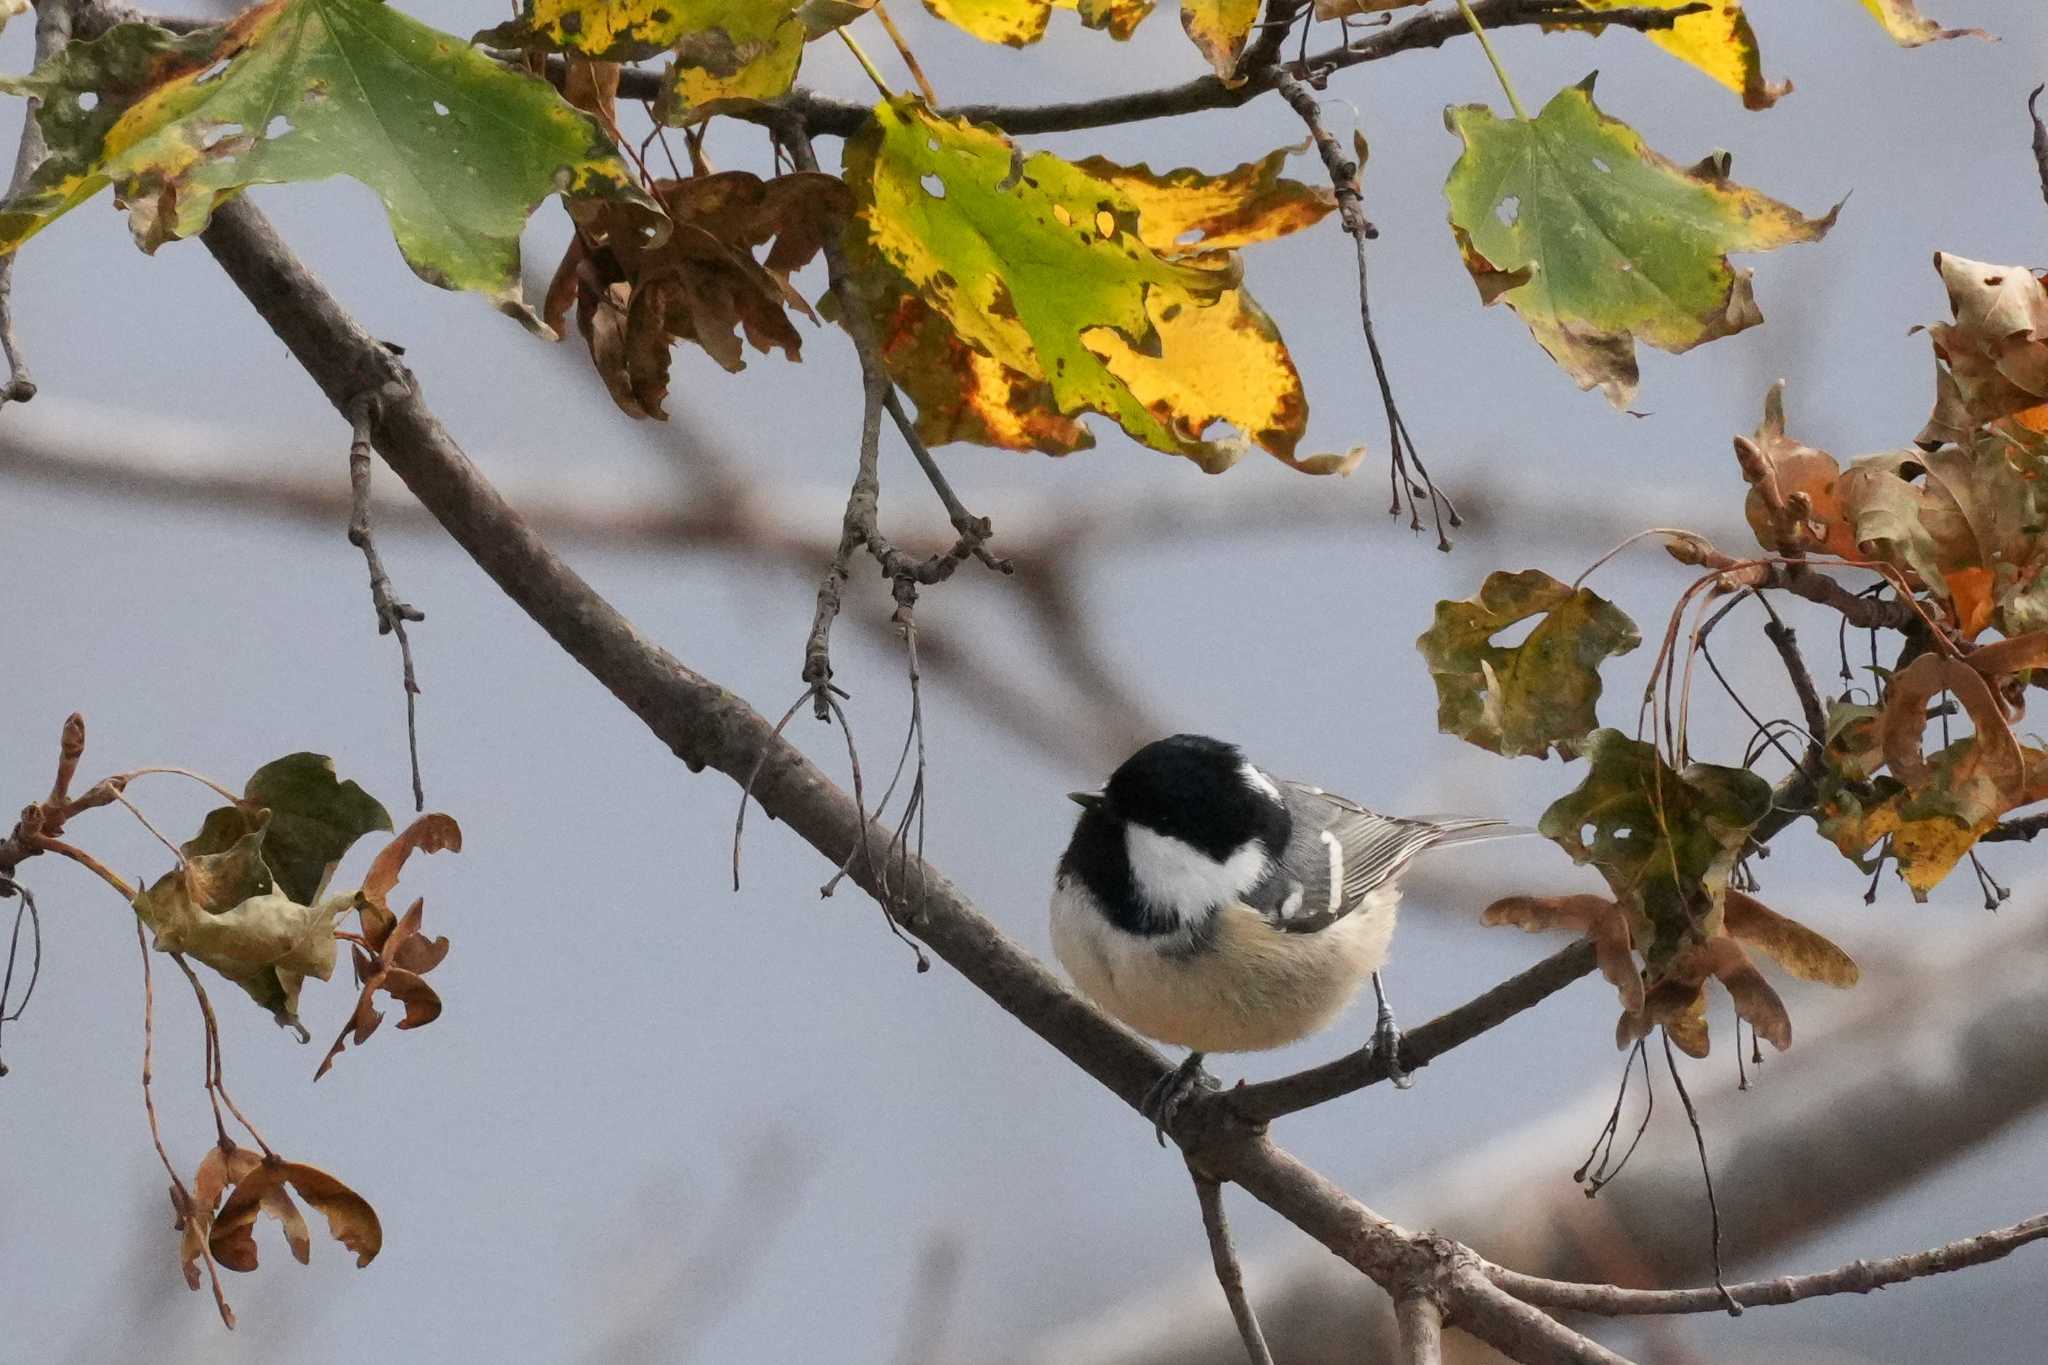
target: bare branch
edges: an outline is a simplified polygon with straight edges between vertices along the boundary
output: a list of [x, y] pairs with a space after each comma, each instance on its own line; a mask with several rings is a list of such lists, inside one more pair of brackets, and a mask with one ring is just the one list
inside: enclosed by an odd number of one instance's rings
[[2030, 94], [2027, 101], [2027, 109], [2033, 127], [2032, 150], [2044, 199], [2048, 201], [2048, 129], [2036, 111], [2036, 102], [2047, 86], [2037, 86]]
[[1217, 1279], [1243, 1342], [1250, 1365], [1273, 1365], [1273, 1359], [1244, 1287], [1242, 1273], [1223, 1208], [1220, 1182], [1204, 1175], [1190, 1166], [1190, 1172], [1198, 1197], [1202, 1219]]
[[[1398, 1061], [1404, 1071], [1418, 1070], [1449, 1051], [1508, 1021], [1595, 970], [1595, 957], [1591, 941], [1581, 940], [1464, 1004], [1402, 1035]], [[1225, 1107], [1244, 1121], [1261, 1124], [1389, 1079], [1393, 1058], [1369, 1048], [1281, 1079], [1231, 1089], [1197, 1101], [1199, 1105]]]
[[1903, 1282], [1948, 1273], [1998, 1260], [2031, 1243], [2048, 1239], [2048, 1213], [2016, 1224], [1918, 1252], [1873, 1261], [1859, 1260], [1826, 1272], [1745, 1282], [1724, 1287], [1711, 1285], [1668, 1291], [1626, 1289], [1610, 1285], [1580, 1284], [1524, 1275], [1489, 1264], [1485, 1272], [1493, 1282], [1524, 1302], [1554, 1310], [1585, 1312], [1608, 1316], [1684, 1314], [1730, 1310], [1731, 1301], [1741, 1309], [1797, 1303], [1812, 1298], [1847, 1293], [1867, 1293]]
[[351, 401], [347, 410], [352, 430], [349, 458], [351, 508], [346, 537], [364, 554], [379, 634], [395, 634], [402, 655], [402, 689], [406, 705], [408, 747], [416, 812], [424, 810], [424, 792], [419, 759], [416, 703], [420, 692], [405, 624], [425, 621], [424, 612], [396, 598], [374, 543], [370, 513], [371, 459], [370, 426], [376, 407], [385, 395], [368, 390]]
[[[13, 313], [12, 286], [16, 251], [0, 256], [0, 351], [4, 351], [9, 370], [8, 382], [0, 392], [0, 408], [11, 402], [28, 402], [37, 392], [17, 333]], [[7, 192], [10, 199], [20, 195], [47, 155], [47, 147], [38, 115], [43, 102], [38, 96], [27, 99], [15, 166]], [[71, 12], [68, 0], [45, 0], [37, 5], [34, 50], [35, 65], [40, 66], [68, 43], [71, 35]]]
[[1351, 160], [1324, 125], [1317, 99], [1307, 83], [1276, 66], [1270, 76], [1276, 89], [1305, 124], [1331, 179], [1343, 228], [1352, 239], [1356, 261], [1361, 325], [1387, 421], [1391, 494], [1389, 514], [1398, 513], [1405, 495], [1412, 530], [1421, 530], [1420, 503], [1425, 497], [1431, 509], [1439, 551], [1452, 549], [1444, 527], [1462, 524], [1456, 507], [1435, 485], [1399, 410], [1373, 322], [1369, 298], [1367, 243], [1378, 234], [1363, 212], [1358, 163]]
[[[952, 106], [937, 111], [943, 118], [964, 118], [1017, 134], [1068, 132], [1241, 106], [1274, 88], [1272, 67], [1247, 61], [1244, 83], [1231, 87], [1212, 75], [1173, 86], [1085, 101], [1035, 105], [976, 104]], [[1472, 8], [1487, 29], [1528, 26], [1612, 26], [1646, 32], [1667, 30], [1680, 19], [1709, 7], [1705, 2], [1674, 8], [1644, 5], [1591, 13], [1573, 0], [1478, 0]], [[1301, 63], [1310, 73], [1326, 72], [1388, 58], [1402, 52], [1433, 48], [1470, 33], [1457, 11], [1426, 11], [1353, 43], [1312, 54]], [[759, 109], [735, 112], [735, 117], [779, 127], [796, 118], [811, 135], [848, 137], [859, 131], [869, 115], [865, 106], [800, 91]], [[620, 97], [651, 100], [659, 97], [660, 72], [629, 67], [621, 74]], [[550, 58], [551, 74], [561, 59]]]
[[[868, 840], [890, 835], [749, 705], [654, 645], [535, 536], [441, 428], [396, 360], [334, 302], [252, 205], [242, 198], [218, 208], [201, 240], [338, 409], [367, 388], [400, 381], [406, 396], [382, 404], [371, 431], [378, 451], [480, 567], [564, 649], [629, 708], [692, 770], [714, 767], [736, 780], [755, 773], [754, 795], [762, 807], [835, 864], [844, 862]], [[1448, 1271], [1447, 1307], [1461, 1327], [1519, 1361], [1612, 1364], [1622, 1358], [1491, 1285], [1469, 1251], [1388, 1222], [1271, 1144], [1257, 1129], [1207, 1105], [1177, 1127], [1175, 1136], [1202, 1169], [1239, 1184], [1391, 1292]], [[905, 853], [925, 893], [901, 907], [902, 924], [993, 1000], [1134, 1109], [1168, 1068], [1157, 1053], [1095, 1011], [977, 910], [939, 870]], [[874, 867], [856, 861], [851, 876], [878, 899], [887, 894]]]

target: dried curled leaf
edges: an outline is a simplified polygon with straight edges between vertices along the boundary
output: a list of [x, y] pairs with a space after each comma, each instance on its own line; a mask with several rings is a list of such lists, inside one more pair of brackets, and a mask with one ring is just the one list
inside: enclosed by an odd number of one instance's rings
[[1745, 479], [1751, 486], [1745, 502], [1745, 517], [1763, 548], [1784, 553], [1823, 553], [1854, 561], [1861, 558], [1861, 550], [1841, 495], [1841, 468], [1832, 456], [1786, 435], [1783, 380], [1778, 380], [1767, 393], [1763, 420], [1752, 438], [1735, 437], [1735, 451]]
[[1918, 46], [1932, 41], [1969, 36], [1988, 39], [1992, 36], [1984, 30], [1976, 28], [1948, 29], [1920, 13], [1915, 0], [1862, 0], [1863, 7], [1876, 19], [1894, 41], [1902, 46]]
[[1774, 911], [1746, 893], [1731, 887], [1725, 897], [1724, 922], [1728, 936], [1768, 956], [1788, 973], [1800, 979], [1843, 989], [1855, 986], [1860, 978], [1860, 969], [1848, 954], [1822, 935]]
[[317, 903], [339, 861], [363, 834], [392, 827], [388, 812], [356, 784], [338, 779], [331, 758], [300, 752], [265, 765], [249, 778], [241, 803], [209, 812], [197, 836], [180, 847], [183, 863], [135, 898], [134, 911], [152, 929], [158, 949], [192, 956], [241, 987], [284, 1025], [296, 1028], [299, 992], [305, 977], [330, 978], [335, 961], [334, 906]]
[[401, 919], [392, 913], [386, 900], [411, 852], [461, 851], [462, 837], [458, 824], [446, 814], [428, 813], [418, 818], [377, 856], [354, 902], [369, 951], [357, 948], [351, 956], [360, 991], [355, 1008], [315, 1072], [316, 1081], [326, 1074], [351, 1038], [359, 1046], [380, 1026], [383, 1016], [372, 999], [380, 990], [406, 1007], [399, 1029], [418, 1028], [438, 1018], [443, 1008], [437, 992], [422, 977], [446, 958], [450, 945], [445, 937], [428, 939], [422, 932], [423, 901], [416, 901]]
[[[573, 306], [597, 371], [623, 412], [665, 419], [672, 346], [685, 341], [699, 345], [730, 372], [745, 368], [743, 341], [762, 352], [779, 347], [791, 361], [800, 358], [802, 339], [787, 310], [815, 316], [788, 278], [816, 255], [827, 236], [840, 230], [851, 206], [845, 185], [832, 176], [802, 171], [766, 180], [742, 170], [658, 182], [654, 189], [673, 226], [665, 236], [652, 236], [631, 215], [606, 209], [591, 215], [569, 245], [548, 293], [544, 316], [557, 328]], [[753, 252], [764, 245], [770, 249], [758, 260]]]
[[311, 1166], [286, 1161], [272, 1153], [249, 1164], [213, 1220], [208, 1242], [214, 1257], [222, 1266], [241, 1271], [255, 1270], [259, 1260], [252, 1227], [260, 1210], [281, 1222], [294, 1257], [304, 1264], [310, 1259], [310, 1238], [306, 1221], [290, 1197], [293, 1191], [326, 1218], [330, 1234], [356, 1255], [357, 1267], [366, 1267], [382, 1248], [381, 1224], [371, 1204], [329, 1173]]
[[1594, 945], [1597, 964], [1604, 978], [1617, 989], [1625, 1013], [1636, 1013], [1643, 1009], [1645, 989], [1642, 975], [1635, 962], [1628, 916], [1614, 900], [1590, 895], [1544, 897], [1513, 896], [1494, 901], [1483, 913], [1482, 922], [1489, 925], [1518, 925], [1529, 933], [1564, 928], [1587, 936]]
[[2012, 417], [2048, 420], [2040, 410], [2048, 399], [2048, 288], [2026, 267], [1992, 265], [1937, 251], [1933, 261], [1946, 290], [1954, 321], [1927, 327], [1937, 359], [1937, 396], [1934, 411], [1917, 440], [1927, 446], [1971, 443], [1979, 426]]
[[1455, 106], [1446, 111], [1446, 124], [1465, 144], [1446, 184], [1451, 226], [1484, 303], [1505, 302], [1521, 316], [1544, 349], [1584, 388], [1600, 387], [1617, 408], [1626, 408], [1637, 387], [1636, 341], [1676, 353], [1762, 322], [1746, 272], [1729, 264], [1730, 251], [1763, 251], [1820, 238], [1832, 226], [1837, 209], [1816, 220], [1728, 179], [1725, 155], [1686, 170], [1650, 149], [1633, 129], [1604, 115], [1593, 103], [1591, 77], [1556, 94], [1535, 119], [1499, 119], [1484, 105]]
[[[1602, 686], [1598, 670], [1603, 660], [1632, 651], [1641, 642], [1636, 627], [1623, 612], [1587, 588], [1571, 588], [1543, 571], [1490, 573], [1475, 598], [1437, 603], [1433, 626], [1416, 640], [1437, 688], [1439, 730], [1499, 754], [1575, 757], [1580, 743], [1597, 725], [1596, 705]], [[1533, 616], [1543, 618], [1520, 644], [1494, 645], [1492, 637]]]

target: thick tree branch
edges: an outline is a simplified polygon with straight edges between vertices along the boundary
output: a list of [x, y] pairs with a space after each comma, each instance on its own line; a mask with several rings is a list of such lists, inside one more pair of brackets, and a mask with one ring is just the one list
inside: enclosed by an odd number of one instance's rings
[[[1404, 1071], [1418, 1070], [1445, 1053], [1508, 1021], [1595, 970], [1595, 957], [1591, 941], [1581, 940], [1464, 1004], [1402, 1035], [1399, 1060]], [[1235, 1088], [1202, 1098], [1199, 1104], [1225, 1107], [1247, 1122], [1264, 1123], [1389, 1079], [1391, 1059], [1370, 1049], [1276, 1080]]]
[[1400, 1365], [1441, 1365], [1443, 1316], [1441, 1308], [1426, 1292], [1418, 1290], [1400, 1297], [1396, 1302], [1396, 1316], [1401, 1352]]
[[[750, 706], [650, 642], [535, 536], [443, 430], [398, 362], [334, 302], [252, 205], [241, 199], [219, 208], [201, 240], [340, 412], [360, 392], [396, 382], [406, 395], [381, 403], [372, 436], [387, 462], [495, 583], [695, 772], [708, 766], [753, 785], [754, 799], [886, 905], [892, 900], [876, 869], [852, 858], [865, 841], [892, 837]], [[1392, 1293], [1448, 1273], [1447, 1307], [1461, 1327], [1518, 1361], [1614, 1363], [1622, 1358], [1490, 1285], [1471, 1252], [1391, 1224], [1271, 1144], [1260, 1131], [1211, 1107], [1200, 1124], [1185, 1123], [1175, 1136], [1204, 1173], [1238, 1183]], [[1092, 1009], [976, 910], [943, 873], [906, 852], [903, 861], [919, 895], [892, 905], [894, 916], [984, 993], [1134, 1109], [1167, 1068], [1157, 1053]]]
[[2001, 1259], [2024, 1246], [2048, 1238], [2048, 1215], [2040, 1215], [2016, 1224], [1918, 1252], [1873, 1261], [1859, 1260], [1826, 1272], [1739, 1283], [1722, 1288], [1712, 1285], [1669, 1291], [1629, 1289], [1611, 1285], [1571, 1283], [1531, 1276], [1489, 1265], [1485, 1271], [1493, 1282], [1525, 1302], [1553, 1310], [1585, 1312], [1608, 1316], [1684, 1314], [1727, 1311], [1730, 1298], [1742, 1308], [1789, 1304], [1827, 1295], [1870, 1292], [1907, 1281], [1944, 1274]]

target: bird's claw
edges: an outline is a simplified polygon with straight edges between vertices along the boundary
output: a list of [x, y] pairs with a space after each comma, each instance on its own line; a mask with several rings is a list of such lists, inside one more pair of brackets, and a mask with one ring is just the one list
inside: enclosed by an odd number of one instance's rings
[[1402, 1067], [1400, 1057], [1403, 1035], [1398, 1027], [1387, 999], [1378, 973], [1373, 973], [1373, 982], [1378, 1004], [1378, 1010], [1374, 1033], [1367, 1047], [1368, 1056], [1384, 1058], [1387, 1077], [1397, 1089], [1410, 1089], [1414, 1082], [1411, 1074]]
[[1156, 1140], [1162, 1147], [1166, 1145], [1166, 1132], [1188, 1101], [1201, 1091], [1220, 1089], [1220, 1083], [1202, 1068], [1203, 1053], [1193, 1053], [1179, 1066], [1161, 1078], [1148, 1092], [1140, 1107], [1140, 1112], [1154, 1123]]

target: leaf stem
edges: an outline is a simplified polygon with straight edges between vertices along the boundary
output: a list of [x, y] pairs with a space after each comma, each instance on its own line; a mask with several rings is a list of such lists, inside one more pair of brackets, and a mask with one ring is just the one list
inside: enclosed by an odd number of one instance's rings
[[884, 100], [894, 99], [894, 95], [887, 85], [876, 67], [855, 39], [842, 27], [835, 31], [880, 93]]
[[1509, 76], [1468, 0], [1456, 0], [1457, 7], [1477, 40], [1490, 64], [1516, 118], [1521, 121], [1529, 121], [1529, 116], [1520, 101]]
[[872, 11], [888, 35], [928, 105], [937, 108], [940, 101], [919, 62], [910, 48], [902, 33], [889, 14], [882, 0], [877, 0]]
[[40, 850], [57, 854], [74, 861], [97, 875], [122, 896], [124, 900], [132, 903], [139, 894], [137, 890], [91, 855], [76, 847], [60, 840], [39, 834], [33, 838], [33, 845]]

